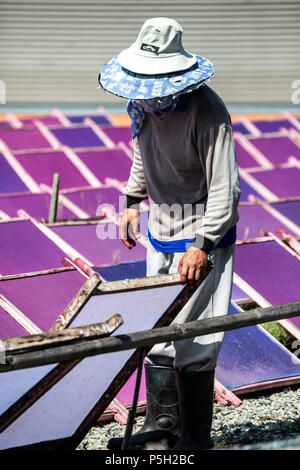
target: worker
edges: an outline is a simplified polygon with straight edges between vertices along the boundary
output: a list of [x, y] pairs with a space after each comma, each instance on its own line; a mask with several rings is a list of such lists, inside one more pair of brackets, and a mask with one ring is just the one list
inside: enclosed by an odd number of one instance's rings
[[[231, 296], [240, 186], [230, 116], [222, 100], [207, 84], [214, 72], [212, 64], [204, 57], [187, 52], [182, 45], [182, 27], [177, 21], [167, 18], [151, 18], [144, 23], [135, 42], [103, 67], [99, 76], [99, 82], [102, 88], [118, 96], [129, 99], [127, 108], [131, 121], [134, 151], [131, 172], [125, 189], [126, 203], [120, 224], [120, 238], [128, 249], [133, 249], [139, 237], [139, 204], [148, 197], [150, 206], [147, 257], [147, 276], [160, 275], [179, 272], [182, 284], [196, 284], [210, 261], [215, 266], [172, 323], [181, 323], [228, 314]], [[178, 450], [192, 450], [212, 448], [211, 429], [213, 412], [214, 376], [217, 359], [223, 340], [223, 332], [153, 346], [147, 357], [145, 368], [146, 378], [147, 409], [145, 421], [141, 430], [132, 437], [131, 445], [143, 445], [166, 438], [170, 449]], [[121, 448], [122, 438], [112, 438], [108, 444], [109, 449]]]

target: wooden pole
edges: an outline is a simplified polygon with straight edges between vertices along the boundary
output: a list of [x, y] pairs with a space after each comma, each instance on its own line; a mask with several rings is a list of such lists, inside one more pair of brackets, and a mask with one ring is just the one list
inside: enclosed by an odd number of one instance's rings
[[245, 312], [190, 322], [180, 325], [176, 324], [168, 327], [164, 327], [100, 339], [92, 340], [72, 345], [60, 346], [26, 353], [10, 354], [6, 355], [4, 364], [0, 364], [0, 372], [5, 372], [11, 370], [33, 367], [102, 354], [131, 349], [144, 348], [145, 354], [154, 344], [178, 340], [246, 327], [281, 319], [295, 317], [300, 315], [300, 301], [261, 309], [256, 309]]
[[57, 211], [59, 192], [59, 186], [60, 178], [58, 173], [53, 174], [53, 180], [52, 191], [50, 207], [49, 212], [49, 222], [51, 223], [56, 222], [57, 216]]
[[143, 367], [144, 353], [143, 347], [139, 351], [139, 361], [137, 374], [134, 392], [133, 400], [131, 410], [130, 410], [127, 422], [124, 438], [122, 443], [121, 450], [128, 450], [130, 446], [131, 439], [134, 422], [134, 418], [135, 418], [140, 388], [141, 379]]

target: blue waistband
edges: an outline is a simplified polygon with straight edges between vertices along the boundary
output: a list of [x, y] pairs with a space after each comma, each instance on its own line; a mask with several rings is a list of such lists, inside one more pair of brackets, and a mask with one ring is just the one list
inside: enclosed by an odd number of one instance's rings
[[[183, 252], [187, 251], [190, 247], [191, 243], [195, 242], [195, 238], [179, 240], [167, 242], [160, 241], [154, 238], [148, 229], [148, 238], [151, 243], [158, 251], [166, 253]], [[235, 243], [236, 239], [236, 225], [226, 232], [224, 236], [218, 244], [212, 247], [212, 249], [215, 249], [223, 247], [228, 246]]]

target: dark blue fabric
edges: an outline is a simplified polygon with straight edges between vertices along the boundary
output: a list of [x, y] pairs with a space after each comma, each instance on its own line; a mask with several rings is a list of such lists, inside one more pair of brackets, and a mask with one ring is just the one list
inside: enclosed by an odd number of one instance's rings
[[[195, 238], [189, 239], [179, 240], [167, 242], [163, 242], [155, 239], [151, 234], [148, 229], [148, 238], [151, 243], [158, 251], [166, 253], [185, 252], [189, 248], [191, 243], [195, 241]], [[235, 243], [236, 239], [236, 225], [226, 232], [224, 236], [218, 244], [212, 247], [212, 249], [215, 249], [228, 246]]]
[[151, 243], [154, 247], [158, 251], [166, 253], [183, 252], [184, 252], [189, 248], [185, 245], [191, 243], [195, 240], [194, 238], [190, 239], [178, 240], [169, 242], [165, 242], [159, 241], [152, 237], [152, 236], [149, 230], [148, 231], [148, 238]]

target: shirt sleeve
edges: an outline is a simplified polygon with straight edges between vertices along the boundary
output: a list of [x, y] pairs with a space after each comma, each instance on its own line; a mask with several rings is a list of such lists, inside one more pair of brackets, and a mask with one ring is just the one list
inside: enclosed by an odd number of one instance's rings
[[207, 202], [203, 217], [200, 224], [197, 228], [195, 242], [191, 245], [203, 249], [207, 252], [222, 239], [226, 232], [236, 224], [239, 219], [238, 212], [238, 205], [240, 197], [240, 184], [236, 157], [235, 146], [231, 126], [227, 124], [223, 124], [218, 127], [211, 128], [202, 136], [198, 142], [199, 153], [206, 175], [208, 195]]
[[123, 192], [127, 196], [126, 207], [132, 207], [135, 203], [137, 204], [148, 197], [144, 174], [142, 158], [141, 157], [140, 150], [137, 137], [133, 141], [134, 148], [133, 161], [131, 169], [129, 178], [126, 186]]

